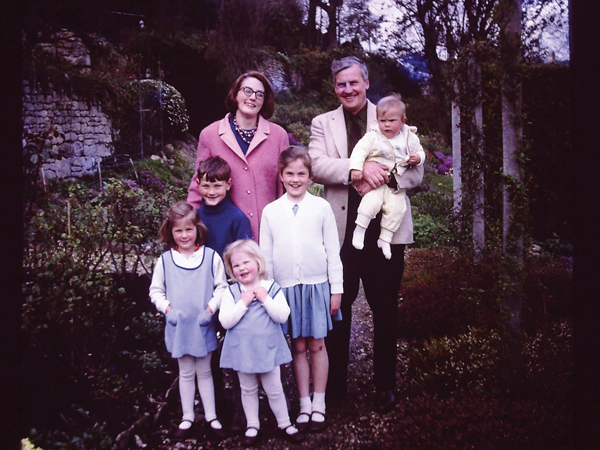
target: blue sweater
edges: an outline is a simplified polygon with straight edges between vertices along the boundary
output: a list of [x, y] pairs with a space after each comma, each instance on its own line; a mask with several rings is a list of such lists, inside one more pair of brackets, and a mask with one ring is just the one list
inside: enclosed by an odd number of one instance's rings
[[222, 256], [227, 245], [239, 239], [252, 239], [252, 234], [249, 220], [243, 212], [226, 197], [225, 199], [215, 206], [207, 205], [202, 199], [202, 205], [198, 210], [201, 219], [208, 229], [208, 236], [204, 244], [213, 249]]

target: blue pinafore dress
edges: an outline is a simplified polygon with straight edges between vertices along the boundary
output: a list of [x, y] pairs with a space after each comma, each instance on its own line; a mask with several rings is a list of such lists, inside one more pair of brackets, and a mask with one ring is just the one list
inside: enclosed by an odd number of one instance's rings
[[[276, 367], [291, 362], [292, 356], [280, 324], [273, 321], [261, 303], [255, 299], [249, 306], [245, 314], [236, 325], [227, 331], [223, 345], [220, 364], [220, 368], [229, 368], [244, 373], [266, 373], [272, 371]], [[239, 283], [228, 286], [236, 304], [241, 298], [241, 287]], [[270, 297], [274, 298], [281, 289], [273, 280], [268, 292]]]
[[194, 268], [186, 268], [178, 266], [173, 259], [172, 250], [165, 252], [161, 257], [163, 263], [166, 295], [172, 309], [166, 316], [165, 333], [165, 341], [167, 349], [173, 358], [179, 358], [186, 354], [196, 357], [203, 357], [217, 348], [216, 327], [216, 317], [205, 311], [214, 291], [213, 260], [216, 251], [204, 246], [204, 255], [199, 265]]

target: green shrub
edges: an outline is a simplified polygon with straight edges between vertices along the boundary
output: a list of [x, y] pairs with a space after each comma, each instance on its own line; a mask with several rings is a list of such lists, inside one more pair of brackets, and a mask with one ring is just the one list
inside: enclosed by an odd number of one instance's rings
[[[403, 299], [399, 307], [399, 336], [409, 339], [424, 339], [432, 337], [456, 336], [467, 332], [469, 327], [492, 329], [499, 329], [503, 319], [499, 306], [501, 297], [501, 259], [492, 255], [477, 264], [470, 255], [447, 249], [413, 249], [408, 255], [400, 294]], [[562, 322], [572, 315], [572, 286], [570, 266], [564, 259], [530, 255], [525, 259], [524, 272], [524, 291], [521, 326], [525, 332], [535, 332], [549, 323]]]
[[409, 375], [419, 387], [433, 393], [441, 395], [446, 395], [461, 389], [490, 392], [505, 384], [499, 378], [503, 373], [504, 344], [500, 336], [497, 332], [469, 327], [468, 332], [454, 337], [444, 337], [427, 340], [411, 349], [410, 356]]
[[[147, 395], [165, 380], [164, 368], [170, 359], [164, 352], [160, 320], [155, 314], [143, 313], [154, 308], [147, 299], [150, 274], [156, 257], [161, 250], [154, 239], [167, 207], [176, 200], [169, 190], [152, 193], [131, 180], [107, 179], [102, 190], [90, 189], [81, 184], [62, 185], [56, 192], [30, 199], [26, 217], [24, 265], [25, 275], [22, 321], [23, 337], [24, 408], [29, 421], [41, 430], [30, 435], [34, 442], [44, 448], [110, 448], [114, 436], [147, 407]], [[82, 406], [76, 410], [70, 408], [76, 403]], [[52, 392], [51, 396], [40, 395], [45, 391]]]

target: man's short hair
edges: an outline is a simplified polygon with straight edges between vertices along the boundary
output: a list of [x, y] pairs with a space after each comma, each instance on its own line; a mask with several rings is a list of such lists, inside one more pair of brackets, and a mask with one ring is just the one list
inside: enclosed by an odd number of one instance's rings
[[357, 57], [349, 56], [350, 57], [345, 57], [338, 60], [334, 60], [331, 65], [331, 71], [334, 85], [336, 80], [336, 75], [341, 71], [351, 67], [351, 66], [356, 65], [360, 67], [363, 78], [366, 82], [368, 79], [368, 69], [364, 61]]

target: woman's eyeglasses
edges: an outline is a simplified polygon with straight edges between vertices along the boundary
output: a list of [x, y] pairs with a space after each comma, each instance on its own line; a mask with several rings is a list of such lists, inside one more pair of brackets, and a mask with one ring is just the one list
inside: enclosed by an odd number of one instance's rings
[[241, 87], [240, 89], [247, 97], [251, 97], [253, 93], [254, 94], [258, 100], [263, 100], [265, 96], [265, 93], [261, 91], [254, 91], [252, 88], [248, 87]]

